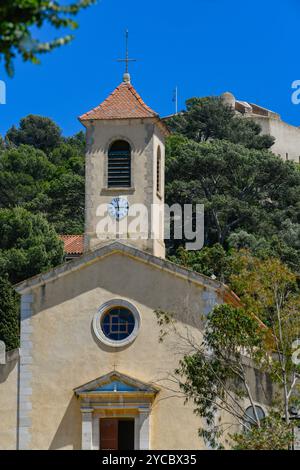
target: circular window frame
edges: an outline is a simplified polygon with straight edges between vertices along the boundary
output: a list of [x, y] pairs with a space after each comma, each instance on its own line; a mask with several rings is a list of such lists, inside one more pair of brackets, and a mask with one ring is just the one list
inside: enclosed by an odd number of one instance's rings
[[[138, 334], [140, 329], [141, 319], [140, 314], [137, 308], [131, 303], [127, 301], [120, 299], [114, 299], [104, 303], [99, 309], [94, 316], [93, 321], [93, 330], [95, 335], [99, 341], [107, 346], [116, 348], [120, 348], [126, 346], [130, 344], [134, 341]], [[131, 334], [126, 338], [120, 341], [107, 338], [102, 329], [101, 323], [105, 315], [106, 315], [111, 309], [121, 307], [128, 309], [134, 317], [135, 323], [134, 328]]]
[[[254, 407], [250, 402], [246, 408], [245, 406], [244, 419], [244, 424], [248, 419], [248, 423], [250, 423], [250, 427], [254, 426], [255, 424], [256, 423], [251, 423], [248, 414], [247, 416], [247, 412], [249, 409], [253, 409], [255, 407], [258, 412], [258, 409], [262, 412], [263, 416], [258, 420], [260, 421], [266, 418], [267, 416], [267, 411], [264, 406], [263, 406], [259, 403], [255, 403], [254, 401]], [[243, 425], [244, 430], [245, 429], [245, 425]]]

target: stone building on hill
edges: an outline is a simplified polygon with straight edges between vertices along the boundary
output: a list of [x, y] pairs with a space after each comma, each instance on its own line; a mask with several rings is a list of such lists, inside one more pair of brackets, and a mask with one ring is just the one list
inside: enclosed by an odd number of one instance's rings
[[300, 128], [289, 124], [283, 121], [278, 113], [272, 111], [255, 104], [244, 101], [237, 100], [232, 93], [227, 92], [222, 95], [221, 96], [224, 102], [233, 108], [237, 114], [245, 118], [254, 120], [256, 122], [262, 127], [262, 134], [272, 135], [275, 139], [275, 142], [271, 149], [273, 153], [280, 155], [283, 160], [290, 160], [300, 164]]

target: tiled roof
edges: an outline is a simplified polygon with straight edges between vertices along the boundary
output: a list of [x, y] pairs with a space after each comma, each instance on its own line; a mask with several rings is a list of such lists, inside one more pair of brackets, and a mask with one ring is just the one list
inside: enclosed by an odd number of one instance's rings
[[64, 243], [64, 250], [66, 254], [73, 255], [79, 255], [83, 254], [83, 247], [84, 249], [83, 242], [83, 235], [61, 235], [60, 237], [61, 239]]
[[105, 101], [95, 108], [79, 117], [79, 121], [92, 120], [124, 119], [131, 118], [145, 118], [158, 117], [158, 114], [145, 104], [141, 97], [130, 83], [122, 82]]

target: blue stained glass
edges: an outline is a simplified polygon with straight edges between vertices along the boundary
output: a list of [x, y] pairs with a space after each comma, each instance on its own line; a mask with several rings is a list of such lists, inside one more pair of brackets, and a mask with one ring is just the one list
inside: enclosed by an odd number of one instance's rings
[[92, 391], [100, 391], [98, 392], [105, 391], [120, 391], [127, 392], [132, 391], [130, 392], [138, 391], [142, 390], [138, 388], [131, 385], [126, 384], [122, 382], [118, 381], [115, 380], [107, 384], [102, 385], [94, 390]]
[[134, 329], [135, 325], [135, 320], [134, 316], [131, 311], [123, 307], [118, 307], [110, 310], [105, 314], [102, 320], [101, 325], [102, 330], [106, 337], [115, 341], [120, 341], [130, 336]]

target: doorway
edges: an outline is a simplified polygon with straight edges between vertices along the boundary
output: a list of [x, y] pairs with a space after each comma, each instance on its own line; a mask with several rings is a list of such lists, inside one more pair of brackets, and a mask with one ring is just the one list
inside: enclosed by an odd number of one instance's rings
[[100, 450], [134, 450], [134, 419], [118, 418], [109, 419], [103, 418], [105, 419], [100, 419]]

